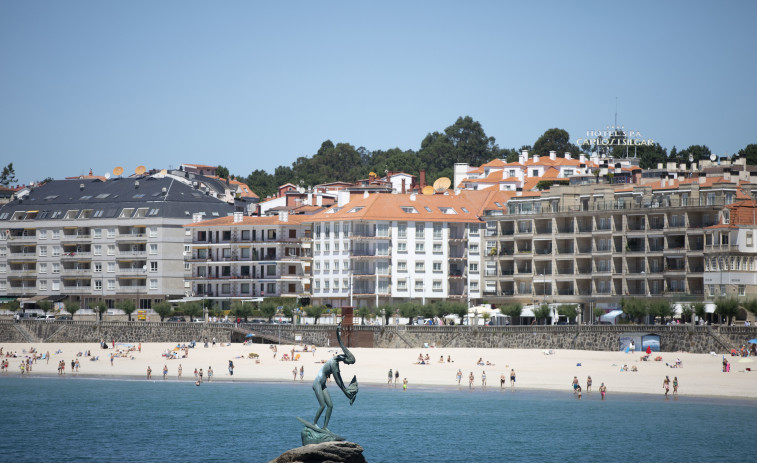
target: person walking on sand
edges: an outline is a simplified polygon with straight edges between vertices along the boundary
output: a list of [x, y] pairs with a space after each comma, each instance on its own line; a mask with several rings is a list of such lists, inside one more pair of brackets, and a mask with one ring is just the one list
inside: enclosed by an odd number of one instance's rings
[[679, 387], [677, 376], [675, 376], [673, 382], [673, 393], [674, 397], [677, 397], [678, 393], [678, 385]]
[[178, 379], [181, 379], [182, 373], [182, 367], [181, 363], [178, 367]]
[[592, 380], [591, 376], [588, 376], [587, 381], [587, 386], [586, 388], [587, 392], [591, 392]]
[[600, 394], [601, 392], [601, 400], [605, 400], [605, 396], [607, 388], [606, 387], [603, 382], [600, 386], [599, 389]]
[[304, 365], [301, 365], [300, 370], [300, 380], [303, 381], [304, 377]]
[[663, 387], [665, 390], [665, 397], [667, 400], [670, 387], [670, 381], [668, 376], [666, 374], [666, 377], [663, 382]]
[[47, 363], [45, 364], [49, 364], [50, 356], [50, 354], [48, 350], [45, 355]]
[[390, 370], [388, 372], [388, 381], [387, 383], [389, 386], [392, 382], [393, 376], [393, 371], [390, 367]]
[[574, 391], [574, 395], [577, 391], [577, 390], [580, 386], [579, 387], [579, 382], [576, 375], [574, 378], [572, 384]]
[[166, 380], [167, 374], [168, 374], [168, 370], [167, 365], [164, 364], [163, 373], [163, 380]]
[[198, 369], [196, 368], [195, 367], [194, 374], [195, 379], [198, 379]]
[[482, 377], [482, 388], [485, 388], [486, 386], [486, 374], [484, 370], [482, 373], [481, 379]]
[[296, 365], [293, 369], [292, 374], [293, 372], [293, 381], [296, 381], [297, 377], [297, 375], [298, 371]]
[[503, 389], [506, 382], [506, 379], [505, 374], [506, 373], [502, 372], [500, 378], [500, 383], [501, 389]]
[[458, 385], [460, 385], [462, 377], [462, 374], [461, 369], [458, 369], [458, 371], [456, 375], [456, 380], [457, 378]]
[[200, 369], [199, 372], [199, 380], [202, 384], [203, 378], [203, 374], [204, 376], [203, 369]]
[[404, 378], [403, 381], [403, 392], [406, 392], [407, 390], [408, 381], [407, 378]]
[[399, 375], [399, 371], [397, 370], [395, 370], [394, 384], [396, 385], [398, 381]]
[[232, 361], [233, 360], [229, 360], [228, 368], [229, 372], [230, 375], [233, 376], [234, 370], [234, 365]]
[[149, 380], [151, 379], [151, 375], [152, 371], [149, 365], [147, 368], [147, 380]]
[[474, 379], [474, 375], [472, 371], [471, 371], [469, 375], [469, 389], [472, 389], [473, 387]]
[[515, 375], [514, 369], [511, 369], [510, 375], [510, 379], [511, 387], [514, 387], [514, 385], [516, 381], [516, 373]]
[[139, 342], [138, 347], [138, 352], [141, 353], [141, 342]]
[[208, 377], [208, 382], [212, 382], [214, 373], [211, 366], [209, 366], [208, 369], [207, 373]]

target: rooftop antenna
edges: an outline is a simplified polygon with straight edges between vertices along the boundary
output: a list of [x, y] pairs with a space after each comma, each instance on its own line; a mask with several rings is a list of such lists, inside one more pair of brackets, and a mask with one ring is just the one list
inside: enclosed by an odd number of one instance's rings
[[124, 171], [124, 168], [120, 166], [113, 168], [113, 175], [117, 176], [121, 176]]
[[104, 176], [106, 179], [106, 180], [110, 179], [111, 175], [110, 172], [106, 172], [104, 175]]
[[146, 169], [146, 167], [142, 165], [140, 165], [135, 169], [135, 173], [138, 175], [141, 175], [145, 173]]

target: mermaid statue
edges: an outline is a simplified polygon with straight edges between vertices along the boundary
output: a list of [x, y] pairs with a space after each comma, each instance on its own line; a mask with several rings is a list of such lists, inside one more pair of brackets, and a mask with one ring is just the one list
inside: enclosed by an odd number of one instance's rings
[[[301, 433], [303, 445], [323, 442], [344, 440], [345, 439], [331, 432], [328, 428], [333, 406], [332, 400], [326, 386], [328, 378], [333, 375], [334, 380], [349, 400], [351, 406], [354, 402], [358, 392], [358, 383], [354, 375], [349, 385], [345, 387], [340, 371], [339, 362], [350, 365], [355, 363], [355, 357], [344, 345], [341, 339], [341, 322], [337, 327], [337, 340], [343, 353], [329, 359], [323, 366], [313, 381], [313, 389], [319, 404], [313, 423], [309, 423], [301, 418], [297, 418], [306, 426]], [[325, 408], [325, 414], [322, 428], [318, 426], [318, 422]]]

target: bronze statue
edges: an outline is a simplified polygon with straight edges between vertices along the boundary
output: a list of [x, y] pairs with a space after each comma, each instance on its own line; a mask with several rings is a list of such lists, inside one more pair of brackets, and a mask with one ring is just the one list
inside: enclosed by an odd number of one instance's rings
[[[333, 408], [333, 404], [329, 393], [326, 387], [328, 377], [333, 375], [335, 382], [350, 401], [351, 406], [354, 402], [359, 389], [355, 375], [346, 388], [340, 374], [339, 361], [349, 365], [355, 364], [355, 357], [344, 345], [341, 339], [341, 323], [337, 328], [337, 340], [344, 353], [329, 359], [323, 366], [315, 378], [313, 384], [313, 389], [319, 404], [313, 423], [309, 423], [301, 418], [297, 418], [306, 426], [301, 433], [303, 445], [314, 443], [343, 440], [345, 439], [327, 430]], [[318, 421], [325, 408], [326, 411], [323, 426], [319, 428]]]

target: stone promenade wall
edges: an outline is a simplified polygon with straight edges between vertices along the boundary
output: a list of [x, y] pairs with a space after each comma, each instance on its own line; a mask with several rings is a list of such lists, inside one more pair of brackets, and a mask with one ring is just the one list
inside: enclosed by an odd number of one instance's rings
[[[574, 349], [610, 351], [619, 349], [619, 338], [626, 333], [660, 335], [661, 350], [669, 352], [682, 351], [698, 353], [725, 353], [757, 337], [757, 327], [720, 327], [677, 325], [624, 325], [618, 326], [507, 326], [501, 327], [431, 326], [355, 326], [344, 332], [343, 338], [348, 347], [421, 348], [425, 345], [440, 347], [554, 349]], [[335, 327], [331, 325], [298, 325], [241, 324], [235, 332], [230, 324], [219, 324], [120, 322], [63, 322], [23, 321], [19, 323], [0, 320], [0, 342], [97, 342], [101, 339], [129, 342], [185, 342], [215, 337], [219, 342], [241, 341], [247, 332], [255, 333], [265, 342], [294, 343], [297, 335], [298, 342], [323, 346], [336, 346]]]

